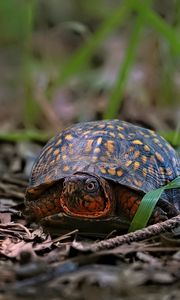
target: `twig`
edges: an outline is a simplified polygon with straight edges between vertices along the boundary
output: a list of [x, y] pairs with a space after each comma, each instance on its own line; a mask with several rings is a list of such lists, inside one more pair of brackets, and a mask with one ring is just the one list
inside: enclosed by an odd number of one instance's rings
[[114, 248], [123, 244], [128, 243], [140, 241], [157, 235], [166, 231], [172, 230], [174, 228], [178, 225], [180, 225], [180, 213], [179, 215], [161, 223], [158, 223], [147, 227], [143, 229], [120, 236], [116, 236], [116, 237], [101, 241], [89, 246], [85, 246], [81, 243], [75, 242], [73, 242], [73, 246], [77, 249], [84, 251], [91, 251], [96, 252], [102, 250], [113, 248]]
[[23, 225], [19, 223], [8, 223], [4, 224], [0, 224], [0, 231], [2, 227], [2, 231], [4, 228], [8, 228], [7, 227], [20, 229], [26, 232], [27, 236], [27, 238], [30, 238], [31, 240], [32, 235], [28, 229], [29, 228], [27, 228]]

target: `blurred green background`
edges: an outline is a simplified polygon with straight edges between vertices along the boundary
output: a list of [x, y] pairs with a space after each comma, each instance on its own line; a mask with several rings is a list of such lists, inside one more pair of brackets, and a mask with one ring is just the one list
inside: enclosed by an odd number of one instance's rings
[[176, 0], [153, 1], [129, 0], [124, 1], [112, 0], [93, 0], [89, 1], [77, 0], [7, 0], [0, 3], [0, 137], [4, 139], [27, 139], [37, 137], [37, 139], [46, 139], [46, 133], [51, 134], [75, 122], [87, 121], [108, 118], [119, 118], [154, 129], [160, 132], [174, 145], [180, 145], [180, 67], [180, 1]]

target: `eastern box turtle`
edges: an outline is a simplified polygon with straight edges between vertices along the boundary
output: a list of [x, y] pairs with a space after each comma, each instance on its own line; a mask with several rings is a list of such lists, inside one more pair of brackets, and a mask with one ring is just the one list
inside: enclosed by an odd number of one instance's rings
[[[45, 225], [67, 230], [79, 228], [83, 232], [107, 233], [115, 229], [122, 232], [126, 232], [144, 194], [149, 191], [165, 185], [180, 174], [180, 160], [174, 149], [160, 136], [153, 131], [133, 125], [127, 122], [116, 120], [102, 121], [79, 123], [63, 131], [50, 140], [42, 150], [33, 167], [28, 188], [26, 194], [26, 213], [30, 218], [41, 222]], [[148, 224], [150, 224], [165, 220], [178, 214], [180, 207], [180, 189], [173, 189], [164, 191]]]

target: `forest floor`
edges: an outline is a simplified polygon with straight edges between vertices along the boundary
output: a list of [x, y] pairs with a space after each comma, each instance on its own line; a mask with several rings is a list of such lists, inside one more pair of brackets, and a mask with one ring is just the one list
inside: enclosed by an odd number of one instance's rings
[[55, 235], [44, 232], [43, 228], [36, 224], [29, 224], [23, 215], [24, 205], [24, 195], [28, 182], [27, 178], [32, 164], [32, 158], [27, 149], [32, 149], [34, 153], [40, 149], [36, 144], [22, 143], [0, 143], [0, 167], [1, 171], [0, 178], [0, 217], [1, 221], [0, 228], [0, 299], [86, 299], [104, 299], [125, 299], [130, 300], [134, 299], [159, 300], [178, 300], [180, 292], [180, 231], [166, 233], [138, 242], [129, 243], [110, 249], [94, 252], [81, 250], [76, 246], [78, 242], [83, 245], [93, 245], [100, 241], [79, 235], [77, 230], [64, 234]]

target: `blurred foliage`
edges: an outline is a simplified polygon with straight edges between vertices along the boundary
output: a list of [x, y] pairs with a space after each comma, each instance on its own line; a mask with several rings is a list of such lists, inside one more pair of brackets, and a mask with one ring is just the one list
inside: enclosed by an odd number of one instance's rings
[[[45, 102], [50, 103], [56, 88], [66, 86], [68, 82], [74, 78], [84, 77], [84, 74], [91, 74], [92, 70], [92, 60], [94, 56], [101, 48], [106, 39], [111, 35], [117, 32], [128, 35], [128, 41], [123, 61], [119, 66], [119, 70], [115, 82], [110, 87], [109, 102], [107, 103], [103, 113], [104, 118], [116, 118], [125, 96], [125, 91], [131, 74], [132, 68], [136, 63], [138, 50], [146, 33], [153, 30], [160, 43], [160, 50], [165, 63], [162, 61], [161, 72], [161, 85], [158, 102], [162, 100], [163, 104], [171, 105], [172, 99], [178, 99], [179, 94], [174, 91], [173, 75], [179, 64], [180, 44], [179, 36], [180, 30], [180, 2], [177, 0], [171, 1], [171, 4], [165, 1], [164, 6], [161, 1], [128, 0], [124, 1], [92, 0], [91, 2], [80, 0], [75, 1], [18, 0], [8, 0], [0, 2], [0, 26], [1, 30], [0, 37], [1, 47], [7, 47], [7, 45], [15, 45], [20, 49], [21, 53], [22, 65], [20, 77], [22, 81], [24, 93], [23, 110], [23, 118], [22, 123], [25, 128], [36, 128], [38, 120]], [[39, 55], [33, 48], [33, 43], [34, 35], [40, 30], [44, 30], [62, 27], [64, 24], [66, 29], [71, 27], [75, 35], [76, 39], [68, 36], [68, 31], [65, 31], [65, 42], [76, 43], [77, 38], [82, 39], [78, 46], [73, 48], [66, 54], [66, 50], [58, 55]], [[39, 79], [37, 74], [41, 74], [47, 69], [52, 74], [48, 80], [41, 75]], [[170, 7], [169, 11], [163, 12], [164, 7]], [[176, 138], [176, 144], [180, 144], [180, 141]], [[93, 75], [96, 82], [97, 77]], [[52, 48], [56, 50], [56, 45]], [[175, 137], [171, 137], [172, 142]], [[64, 37], [60, 30], [60, 34]], [[176, 132], [176, 137], [179, 136]]]

